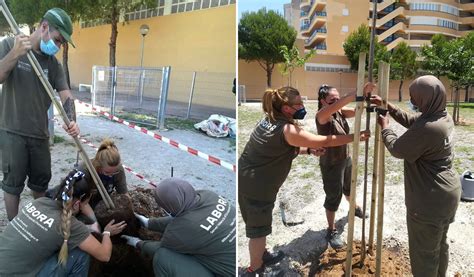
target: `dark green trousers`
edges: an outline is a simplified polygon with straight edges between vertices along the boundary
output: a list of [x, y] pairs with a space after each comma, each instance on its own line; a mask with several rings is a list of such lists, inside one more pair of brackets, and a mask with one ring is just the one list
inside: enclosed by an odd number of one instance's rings
[[28, 137], [7, 132], [2, 133], [3, 140], [2, 163], [3, 176], [2, 189], [7, 193], [19, 196], [24, 189], [26, 177], [28, 177], [28, 186], [32, 191], [39, 192], [46, 192], [51, 177], [51, 158], [48, 139], [40, 139]]
[[453, 222], [453, 218], [446, 219], [442, 220], [438, 219], [424, 218], [414, 214], [407, 212], [407, 223], [409, 242], [409, 247], [410, 261], [413, 275], [416, 277], [427, 277], [446, 276], [449, 258], [449, 246], [447, 242], [447, 233], [449, 228], [449, 224]]

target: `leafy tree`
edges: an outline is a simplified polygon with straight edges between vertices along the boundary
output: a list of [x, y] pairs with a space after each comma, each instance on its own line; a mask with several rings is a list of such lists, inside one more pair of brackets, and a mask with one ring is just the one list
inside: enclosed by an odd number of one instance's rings
[[111, 25], [111, 33], [109, 45], [110, 50], [109, 53], [109, 65], [113, 67], [116, 65], [116, 43], [118, 35], [118, 28], [119, 18], [125, 14], [136, 10], [142, 6], [146, 6], [148, 8], [154, 8], [157, 4], [157, 0], [136, 0], [132, 1], [128, 0], [84, 0], [87, 4], [81, 14], [81, 19], [86, 20], [93, 20], [100, 19], [104, 20]]
[[[358, 69], [358, 65], [359, 53], [364, 52], [369, 53], [370, 45], [370, 30], [368, 26], [363, 23], [358, 29], [350, 34], [346, 39], [343, 45], [344, 52], [349, 61], [351, 65], [351, 69], [356, 70]], [[390, 53], [387, 51], [385, 46], [377, 42], [376, 41], [374, 51], [374, 75], [377, 75], [378, 63], [380, 61], [384, 61], [388, 62], [390, 58]], [[369, 55], [367, 55], [366, 68], [368, 67], [368, 61]], [[377, 37], [373, 40], [377, 41]]]
[[313, 49], [308, 53], [302, 57], [300, 57], [298, 48], [294, 45], [290, 50], [286, 45], [283, 45], [280, 51], [284, 57], [284, 62], [281, 66], [281, 71], [283, 75], [288, 75], [288, 86], [292, 86], [292, 74], [295, 68], [304, 66], [305, 63], [312, 57], [313, 57], [316, 51]]
[[446, 63], [447, 55], [446, 49], [448, 42], [444, 36], [440, 34], [437, 34], [432, 37], [431, 41], [431, 45], [422, 46], [421, 50], [421, 54], [422, 60], [421, 65], [422, 69], [434, 75], [438, 78], [442, 76], [446, 76], [447, 72], [447, 67]]
[[397, 46], [392, 53], [390, 60], [391, 67], [390, 74], [390, 79], [395, 80], [400, 80], [399, 91], [399, 101], [402, 102], [402, 89], [403, 83], [405, 79], [415, 77], [418, 67], [416, 60], [417, 55], [404, 41]]
[[266, 71], [267, 77], [267, 86], [271, 88], [271, 77], [275, 64], [286, 61], [281, 51], [281, 47], [286, 45], [287, 49], [292, 48], [296, 38], [296, 31], [293, 27], [289, 26], [285, 19], [281, 15], [274, 11], [263, 8], [256, 12], [247, 12], [243, 14], [238, 26], [238, 35], [239, 39], [238, 46], [239, 58], [248, 61], [257, 61], [260, 66]]

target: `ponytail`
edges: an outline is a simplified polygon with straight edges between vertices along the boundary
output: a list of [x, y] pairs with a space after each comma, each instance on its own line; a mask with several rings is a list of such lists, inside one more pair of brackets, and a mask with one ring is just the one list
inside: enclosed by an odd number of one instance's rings
[[[277, 89], [268, 89], [264, 94], [262, 100], [262, 108], [269, 120], [275, 122], [277, 117], [283, 116], [282, 109], [283, 105], [289, 105], [289, 106], [293, 105], [296, 97], [300, 95], [298, 90], [292, 87], [284, 87]], [[291, 117], [289, 122], [294, 123], [294, 121]]]
[[121, 161], [120, 155], [116, 146], [113, 140], [109, 139], [104, 139], [99, 147], [94, 159], [92, 162], [96, 170], [109, 166], [114, 167], [119, 165]]

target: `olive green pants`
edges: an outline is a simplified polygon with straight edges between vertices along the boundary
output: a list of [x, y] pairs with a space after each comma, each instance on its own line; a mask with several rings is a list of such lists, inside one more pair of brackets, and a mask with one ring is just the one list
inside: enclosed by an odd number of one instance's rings
[[424, 218], [407, 212], [407, 223], [409, 242], [409, 246], [410, 262], [413, 275], [416, 277], [420, 276], [425, 277], [446, 276], [449, 258], [449, 246], [447, 243], [447, 233], [449, 228], [449, 224], [453, 221], [453, 218], [442, 220], [436, 220], [428, 218]]
[[187, 276], [208, 277], [212, 277], [215, 275], [200, 263], [196, 258], [190, 255], [181, 254], [163, 247], [160, 247], [155, 253], [153, 257], [153, 267], [155, 276], [165, 277], [166, 276]]

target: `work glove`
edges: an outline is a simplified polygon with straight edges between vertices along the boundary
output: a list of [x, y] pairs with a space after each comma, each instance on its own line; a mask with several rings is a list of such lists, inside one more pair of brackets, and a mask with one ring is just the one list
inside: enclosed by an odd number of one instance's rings
[[142, 240], [137, 237], [130, 236], [126, 235], [121, 235], [121, 238], [126, 240], [126, 243], [131, 246], [136, 248], [138, 243], [142, 241]]
[[142, 215], [135, 213], [134, 212], [135, 217], [139, 220], [140, 223], [143, 227], [148, 228], [148, 226], [149, 218], [146, 217]]

